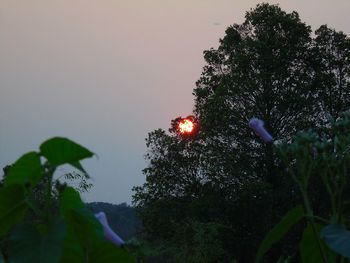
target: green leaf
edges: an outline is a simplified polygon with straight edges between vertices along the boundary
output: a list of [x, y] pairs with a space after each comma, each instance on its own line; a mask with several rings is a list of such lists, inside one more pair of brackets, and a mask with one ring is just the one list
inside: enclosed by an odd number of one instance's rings
[[60, 263], [69, 263], [84, 262], [84, 260], [87, 256], [87, 248], [93, 244], [93, 240], [98, 237], [102, 238], [102, 228], [92, 213], [86, 209], [85, 205], [82, 201], [78, 192], [73, 187], [66, 187], [59, 197], [59, 203], [61, 214], [65, 217], [68, 224], [67, 234], [65, 238], [63, 256]]
[[332, 224], [323, 228], [321, 232], [321, 236], [325, 242], [332, 250], [341, 255], [349, 259], [350, 259], [350, 232], [342, 225], [336, 224]]
[[43, 173], [39, 154], [35, 152], [29, 152], [18, 159], [10, 168], [8, 173], [5, 178], [5, 185], [22, 184], [31, 183], [29, 184], [33, 187], [39, 182], [42, 177]]
[[0, 237], [4, 235], [16, 224], [21, 221], [25, 214], [27, 207], [25, 200], [25, 190], [23, 185], [9, 185], [11, 186], [4, 187], [0, 189]]
[[[313, 230], [311, 224], [307, 224], [309, 225], [304, 229], [302, 236], [302, 238], [299, 244], [299, 247], [301, 259], [303, 263], [318, 263], [323, 261], [322, 256], [320, 252], [319, 247], [316, 242], [318, 242], [316, 238]], [[321, 226], [317, 224], [317, 235], [319, 235], [319, 233]]]
[[[328, 249], [325, 245], [323, 241], [319, 238], [322, 227], [320, 224], [315, 224], [315, 227], [317, 238], [310, 223], [308, 225], [304, 230], [302, 237], [302, 239], [299, 245], [300, 253], [302, 262], [305, 263], [316, 263], [323, 262], [323, 260], [321, 252], [319, 247], [318, 242], [320, 242], [321, 247], [324, 252], [327, 259], [330, 255], [331, 256]], [[319, 240], [316, 239], [318, 238]]]
[[64, 241], [63, 250], [63, 255], [60, 262], [63, 263], [74, 263], [83, 262], [86, 257], [83, 246], [80, 243], [78, 238], [74, 230], [71, 226], [68, 226], [66, 234]]
[[264, 255], [275, 243], [279, 242], [282, 237], [286, 234], [291, 227], [297, 223], [303, 218], [304, 214], [304, 210], [301, 206], [297, 206], [288, 212], [282, 219], [267, 235], [260, 245], [256, 258], [255, 263], [260, 262], [260, 261]]
[[85, 206], [84, 208], [71, 210], [66, 213], [65, 217], [68, 225], [72, 228], [80, 243], [84, 245], [84, 247], [88, 247], [92, 245], [95, 240], [100, 240], [104, 238], [104, 235], [102, 226], [96, 218], [93, 213], [89, 211]]
[[60, 210], [63, 215], [66, 215], [70, 210], [77, 209], [81, 209], [85, 207], [85, 206], [80, 197], [80, 195], [74, 188], [70, 187], [66, 187], [64, 190], [59, 196]]
[[57, 219], [49, 226], [44, 226], [47, 228], [40, 228], [37, 226], [30, 224], [24, 224], [15, 228], [10, 238], [11, 242], [9, 252], [10, 250], [10, 258], [16, 263], [59, 263], [63, 250], [63, 243], [66, 231], [66, 225], [62, 219]]
[[87, 248], [91, 247], [96, 237], [102, 238], [103, 234], [101, 225], [97, 221], [93, 214], [86, 209], [85, 205], [82, 201], [78, 192], [73, 187], [66, 187], [59, 197], [59, 204], [61, 213], [65, 218], [68, 224], [68, 229], [64, 244], [64, 251], [61, 263], [68, 263], [83, 262], [87, 255]]
[[44, 142], [40, 147], [41, 154], [48, 160], [51, 165], [58, 166], [64, 164], [69, 164], [73, 166], [79, 170], [85, 173], [85, 172], [81, 165], [79, 161], [83, 160], [83, 159], [92, 157], [94, 154], [90, 151], [82, 146], [66, 138], [59, 137], [55, 137]]
[[76, 161], [78, 162], [70, 162], [69, 164], [82, 172], [83, 172], [83, 174], [87, 175], [87, 173], [83, 167], [80, 162]]

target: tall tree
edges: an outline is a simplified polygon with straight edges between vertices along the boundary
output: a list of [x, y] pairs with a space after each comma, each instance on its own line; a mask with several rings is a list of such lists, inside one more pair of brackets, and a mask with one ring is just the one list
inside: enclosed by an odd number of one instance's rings
[[[224, 252], [217, 254], [221, 262], [229, 262], [234, 257], [240, 262], [251, 262], [258, 244], [268, 229], [292, 206], [295, 199], [291, 181], [285, 175], [273, 153], [271, 145], [261, 142], [248, 127], [249, 118], [256, 117], [263, 119], [267, 128], [276, 140], [289, 139], [298, 131], [314, 125], [321, 126], [328, 114], [336, 116], [350, 104], [349, 85], [349, 37], [323, 25], [316, 32], [316, 37], [312, 39], [310, 27], [303, 23], [296, 12], [286, 13], [278, 5], [260, 4], [246, 14], [244, 23], [229, 26], [217, 49], [211, 49], [204, 52], [206, 64], [193, 92], [195, 99], [194, 112], [199, 128], [195, 136], [183, 138], [176, 133], [177, 118], [173, 122], [168, 134], [161, 129], [150, 133], [147, 141], [149, 166], [144, 170], [146, 184], [135, 188], [134, 202], [141, 212], [146, 236], [175, 246], [179, 254], [190, 255], [196, 243], [192, 241], [210, 225], [211, 232], [223, 247]], [[270, 260], [274, 261], [281, 252], [278, 248], [270, 254]]]
[[350, 97], [350, 39], [343, 33], [330, 28], [326, 25], [322, 25], [315, 33], [316, 37], [314, 40], [314, 56], [317, 60], [316, 75], [316, 81], [319, 90], [318, 95], [320, 118], [326, 119], [329, 115], [335, 118], [339, 117], [339, 113], [349, 109]]
[[[271, 131], [276, 139], [289, 137], [297, 131], [306, 127], [311, 122], [313, 114], [313, 69], [310, 63], [310, 28], [301, 22], [296, 12], [288, 14], [277, 6], [265, 4], [261, 4], [246, 14], [246, 19], [243, 24], [230, 26], [226, 31], [225, 37], [220, 40], [220, 45], [217, 49], [213, 49], [204, 52], [204, 57], [207, 63], [194, 91], [195, 99], [195, 111], [201, 122], [201, 128], [204, 132], [209, 145], [213, 144], [215, 148], [220, 147], [218, 158], [228, 158], [228, 172], [232, 175], [232, 163], [237, 163], [237, 173], [246, 181], [247, 175], [253, 179], [263, 178], [273, 183], [275, 179], [273, 158], [270, 145], [262, 144], [253, 136], [247, 125], [250, 118], [255, 117], [263, 118], [267, 129]], [[213, 166], [217, 166], [215, 160]], [[233, 161], [231, 156], [235, 156]]]

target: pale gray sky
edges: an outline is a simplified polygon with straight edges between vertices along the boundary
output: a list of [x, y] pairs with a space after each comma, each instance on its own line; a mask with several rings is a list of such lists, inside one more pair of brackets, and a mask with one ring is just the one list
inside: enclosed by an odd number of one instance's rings
[[[144, 140], [148, 132], [159, 127], [167, 129], [171, 119], [181, 115], [186, 116], [191, 113], [193, 104], [192, 90], [204, 64], [202, 51], [217, 46], [219, 38], [224, 36], [224, 31], [230, 24], [243, 22], [244, 13], [261, 1], [245, 0], [29, 0], [0, 0], [0, 167], [13, 162], [25, 152], [37, 149], [40, 143], [49, 137], [58, 136], [68, 137], [80, 143], [100, 156], [83, 162], [93, 179], [94, 188], [83, 198], [87, 201], [103, 201], [117, 203], [125, 201], [131, 203], [131, 186], [143, 184], [144, 180], [141, 170], [146, 166], [142, 156], [146, 151]], [[264, 2], [277, 3], [287, 11], [298, 10], [302, 20], [316, 28], [324, 23], [350, 34], [350, 0], [285, 0]]]

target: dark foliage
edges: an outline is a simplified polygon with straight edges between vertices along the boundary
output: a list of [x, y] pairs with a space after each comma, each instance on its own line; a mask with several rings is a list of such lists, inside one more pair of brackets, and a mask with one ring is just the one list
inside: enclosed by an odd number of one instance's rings
[[[286, 13], [278, 5], [261, 4], [249, 11], [243, 24], [235, 24], [227, 28], [218, 48], [204, 51], [206, 64], [193, 92], [195, 101], [194, 116], [199, 127], [195, 136], [183, 138], [175, 131], [178, 118], [173, 121], [168, 133], [160, 129], [151, 132], [146, 140], [148, 149], [146, 156], [149, 165], [144, 170], [146, 184], [135, 188], [134, 200], [144, 224], [144, 238], [172, 247], [168, 262], [230, 262], [234, 259], [246, 263], [252, 262], [258, 245], [268, 231], [298, 200], [291, 178], [287, 177], [271, 146], [260, 141], [248, 127], [249, 118], [256, 117], [263, 119], [266, 127], [276, 140], [284, 139], [289, 140], [297, 131], [312, 127], [321, 127], [329, 116], [336, 117], [350, 105], [350, 78], [349, 37], [323, 25], [316, 32], [316, 36], [312, 38], [310, 27], [303, 23], [296, 12]], [[281, 254], [294, 256], [294, 252], [289, 248], [296, 244], [296, 237], [290, 236], [280, 247], [276, 246], [267, 257], [268, 262], [276, 262]], [[315, 201], [316, 209], [321, 210], [322, 203], [320, 199]], [[208, 255], [210, 250], [216, 253]]]

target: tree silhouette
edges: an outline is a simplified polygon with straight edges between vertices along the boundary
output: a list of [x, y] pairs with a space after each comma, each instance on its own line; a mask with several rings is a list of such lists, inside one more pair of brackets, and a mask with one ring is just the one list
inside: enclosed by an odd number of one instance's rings
[[[297, 12], [286, 13], [278, 5], [260, 4], [247, 13], [243, 24], [235, 24], [227, 28], [218, 48], [204, 51], [205, 66], [193, 92], [195, 101], [194, 114], [199, 126], [196, 137], [184, 138], [178, 135], [175, 128], [176, 118], [172, 123], [169, 133], [159, 129], [151, 132], [146, 140], [148, 149], [146, 156], [149, 166], [143, 170], [147, 180], [143, 186], [135, 187], [134, 201], [143, 220], [145, 237], [163, 242], [174, 248], [171, 262], [176, 262], [177, 254], [191, 255], [191, 250], [196, 249], [193, 241], [201, 226], [206, 229], [208, 223], [215, 224], [217, 236], [224, 252], [215, 259], [201, 262], [231, 262], [234, 257], [239, 262], [252, 262], [257, 246], [270, 227], [296, 202], [295, 190], [273, 153], [271, 145], [263, 142], [248, 128], [248, 121], [254, 117], [262, 118], [275, 140], [288, 140], [298, 131], [312, 126], [321, 127], [329, 115], [336, 117], [348, 107], [350, 101], [349, 92], [349, 37], [323, 25], [317, 30], [315, 38], [311, 37], [311, 28], [301, 21]], [[284, 247], [277, 247], [270, 255], [270, 261], [276, 260], [281, 253], [294, 253], [287, 248], [296, 240], [291, 237]]]

